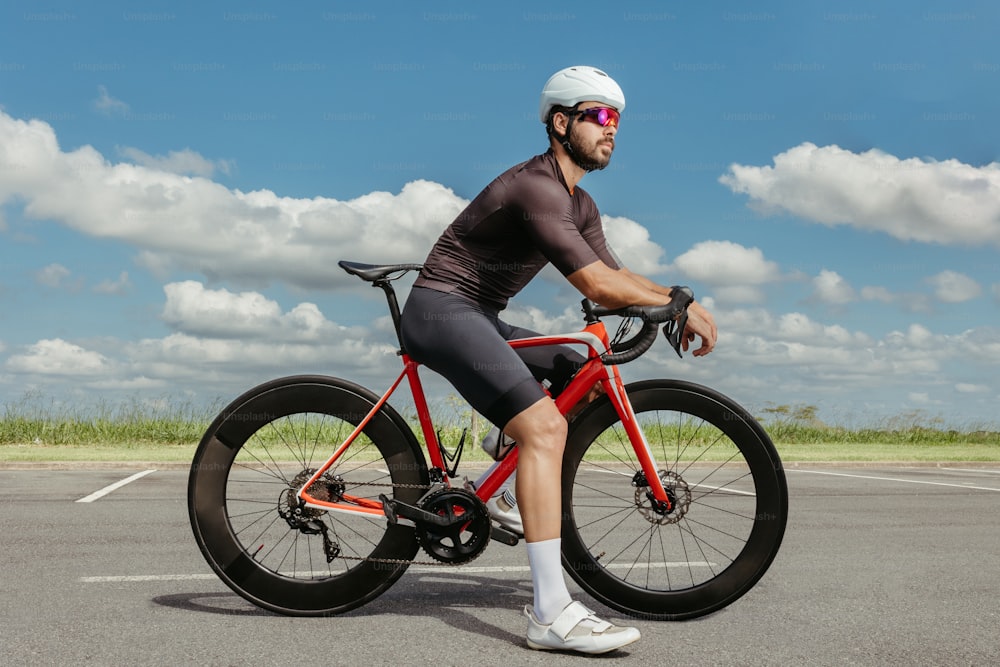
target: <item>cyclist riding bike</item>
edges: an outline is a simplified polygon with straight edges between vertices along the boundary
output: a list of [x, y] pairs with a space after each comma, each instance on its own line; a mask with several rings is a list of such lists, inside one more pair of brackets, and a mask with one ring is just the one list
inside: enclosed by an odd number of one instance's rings
[[[606, 168], [612, 155], [625, 98], [617, 82], [594, 67], [576, 66], [557, 71], [544, 85], [539, 112], [548, 134], [549, 150], [505, 171], [484, 189], [441, 235], [429, 254], [407, 300], [401, 319], [403, 345], [412, 358], [442, 375], [477, 410], [520, 447], [515, 487], [516, 511], [509, 497], [506, 512], [520, 512], [532, 576], [534, 600], [526, 609], [528, 646], [537, 649], [559, 649], [593, 653], [612, 651], [640, 639], [637, 628], [613, 626], [570, 597], [563, 575], [560, 553], [561, 465], [568, 425], [552, 400], [585, 359], [570, 348], [530, 348], [514, 351], [505, 341], [535, 335], [532, 331], [506, 324], [498, 316], [508, 303], [549, 261], [587, 298], [609, 308], [667, 304], [671, 290], [626, 269], [607, 245], [596, 204], [578, 184], [585, 173]], [[700, 338], [695, 357], [709, 354], [717, 341], [717, 330], [712, 316], [696, 302], [691, 304], [683, 337], [684, 349]], [[495, 509], [500, 499], [494, 498], [488, 506]]]

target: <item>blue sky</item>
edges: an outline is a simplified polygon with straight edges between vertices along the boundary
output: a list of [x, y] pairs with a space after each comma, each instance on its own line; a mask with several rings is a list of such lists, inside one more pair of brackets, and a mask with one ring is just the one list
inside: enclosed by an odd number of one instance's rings
[[[995, 43], [998, 9], [989, 2], [673, 2], [577, 3], [553, 10], [529, 3], [162, 2], [42, 3], [12, 1], [0, 11], [0, 401], [19, 406], [27, 395], [72, 408], [123, 400], [199, 404], [228, 399], [258, 381], [296, 372], [325, 372], [384, 387], [398, 364], [378, 294], [336, 269], [336, 260], [421, 261], [443, 227], [501, 170], [546, 149], [536, 107], [541, 86], [553, 71], [574, 63], [600, 66], [620, 83], [628, 99], [611, 166], [581, 182], [601, 208], [608, 237], [627, 266], [662, 283], [689, 283], [720, 323], [720, 345], [709, 358], [677, 360], [664, 344], [627, 370], [629, 377], [676, 376], [708, 384], [759, 410], [776, 405], [816, 405], [826, 421], [857, 426], [913, 414], [962, 426], [996, 424], [1000, 354], [1000, 128], [1000, 52]], [[509, 319], [548, 332], [576, 328], [578, 299], [555, 272], [547, 271], [510, 306]]]

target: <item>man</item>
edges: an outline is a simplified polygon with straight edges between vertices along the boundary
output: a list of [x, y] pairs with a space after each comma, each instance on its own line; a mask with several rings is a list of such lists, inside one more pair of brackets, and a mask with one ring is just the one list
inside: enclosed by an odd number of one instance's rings
[[[486, 187], [442, 234], [430, 253], [406, 303], [402, 318], [402, 339], [410, 356], [444, 376], [467, 401], [520, 447], [515, 485], [534, 586], [534, 604], [524, 609], [528, 620], [528, 646], [539, 649], [563, 649], [602, 654], [639, 640], [638, 629], [612, 626], [570, 598], [563, 575], [560, 555], [561, 465], [568, 425], [539, 381], [546, 378], [557, 393], [582, 357], [567, 349], [532, 348], [515, 353], [505, 341], [535, 334], [500, 321], [498, 313], [550, 261], [586, 297], [606, 307], [665, 304], [671, 291], [622, 267], [606, 244], [598, 209], [588, 194], [576, 185], [587, 172], [606, 168], [613, 152], [625, 96], [616, 82], [597, 68], [578, 66], [560, 70], [549, 79], [542, 90], [540, 116], [549, 137], [549, 150], [505, 172]], [[718, 337], [713, 317], [698, 304], [692, 304], [684, 337], [685, 350], [696, 337], [702, 341], [694, 356], [709, 354]]]

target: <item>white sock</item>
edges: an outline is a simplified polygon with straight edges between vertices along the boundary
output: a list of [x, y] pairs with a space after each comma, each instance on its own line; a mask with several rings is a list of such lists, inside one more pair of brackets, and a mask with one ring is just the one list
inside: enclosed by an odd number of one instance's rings
[[528, 558], [532, 576], [534, 596], [534, 615], [543, 624], [551, 624], [572, 600], [565, 583], [561, 560], [561, 538], [536, 542], [526, 543]]

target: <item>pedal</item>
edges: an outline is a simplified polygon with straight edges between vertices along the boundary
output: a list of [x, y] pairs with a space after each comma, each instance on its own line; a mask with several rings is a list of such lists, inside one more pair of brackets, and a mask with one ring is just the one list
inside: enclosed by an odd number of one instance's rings
[[491, 533], [491, 539], [500, 542], [509, 546], [516, 546], [519, 542], [520, 537], [521, 536], [493, 523]]

